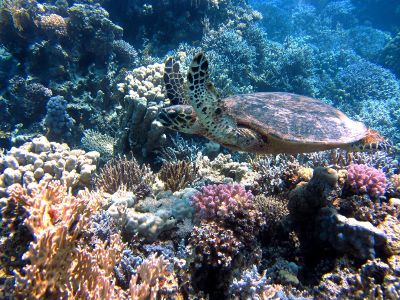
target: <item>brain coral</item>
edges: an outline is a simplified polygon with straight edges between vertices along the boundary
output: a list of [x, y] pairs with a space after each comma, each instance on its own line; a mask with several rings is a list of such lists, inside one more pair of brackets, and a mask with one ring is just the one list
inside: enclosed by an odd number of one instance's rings
[[367, 194], [372, 197], [379, 197], [385, 193], [386, 185], [386, 179], [385, 174], [381, 171], [372, 167], [366, 165], [360, 164], [353, 164], [348, 167], [348, 173], [347, 182], [351, 190], [356, 193]]

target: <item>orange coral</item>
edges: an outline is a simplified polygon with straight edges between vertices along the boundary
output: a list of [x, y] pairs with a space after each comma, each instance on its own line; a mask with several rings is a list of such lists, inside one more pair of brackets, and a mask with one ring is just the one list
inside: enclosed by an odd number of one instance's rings
[[55, 14], [51, 14], [49, 15], [45, 15], [40, 17], [39, 21], [37, 21], [37, 25], [44, 31], [52, 35], [61, 36], [66, 36], [67, 34], [67, 24], [65, 20], [62, 16]]
[[42, 185], [30, 192], [19, 185], [15, 185], [11, 192], [11, 198], [23, 204], [30, 216], [24, 222], [34, 235], [35, 240], [30, 244], [28, 252], [23, 255], [31, 261], [24, 269], [25, 275], [17, 273], [16, 283], [16, 292], [19, 296], [41, 298], [48, 294], [58, 298], [66, 295], [66, 284], [70, 279], [71, 275], [68, 271], [76, 256], [76, 246], [78, 238], [90, 215], [97, 210], [99, 203], [92, 198], [90, 202], [82, 197], [75, 197], [68, 193], [66, 188], [57, 181]]
[[131, 299], [139, 300], [152, 299], [165, 298], [161, 296], [174, 295], [173, 299], [180, 299], [180, 295], [177, 293], [178, 289], [178, 283], [176, 278], [172, 272], [168, 270], [169, 261], [161, 256], [158, 257], [154, 254], [146, 259], [137, 269], [138, 274], [131, 277], [129, 292]]

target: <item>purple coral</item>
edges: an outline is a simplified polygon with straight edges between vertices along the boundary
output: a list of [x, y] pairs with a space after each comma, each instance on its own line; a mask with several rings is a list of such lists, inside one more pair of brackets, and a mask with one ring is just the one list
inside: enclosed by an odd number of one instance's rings
[[347, 182], [353, 192], [363, 194], [367, 194], [372, 197], [379, 197], [385, 193], [386, 183], [386, 178], [384, 173], [376, 168], [361, 164], [353, 164], [348, 167], [348, 173]]

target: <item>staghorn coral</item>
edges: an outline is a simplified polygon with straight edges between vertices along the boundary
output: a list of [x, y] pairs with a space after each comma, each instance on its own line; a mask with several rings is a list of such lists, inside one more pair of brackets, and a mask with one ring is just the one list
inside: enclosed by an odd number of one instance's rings
[[130, 160], [125, 157], [120, 157], [109, 161], [100, 171], [95, 180], [95, 184], [98, 189], [101, 189], [108, 193], [113, 194], [123, 187], [128, 191], [134, 191], [138, 198], [143, 198], [151, 192], [151, 185], [154, 179], [153, 173], [148, 165], [140, 165], [134, 158]]
[[348, 167], [348, 172], [347, 183], [351, 191], [358, 194], [367, 194], [372, 197], [377, 198], [385, 193], [386, 185], [387, 184], [385, 174], [381, 171], [369, 166], [356, 164], [353, 164]]
[[174, 192], [184, 189], [187, 185], [191, 183], [196, 179], [197, 175], [197, 167], [193, 163], [186, 161], [178, 161], [176, 162], [164, 162], [158, 174], [159, 178], [164, 182], [166, 188]]

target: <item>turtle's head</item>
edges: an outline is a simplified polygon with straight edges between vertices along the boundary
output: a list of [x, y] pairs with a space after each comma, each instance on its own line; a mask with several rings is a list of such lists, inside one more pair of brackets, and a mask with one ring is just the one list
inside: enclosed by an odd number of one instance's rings
[[198, 134], [200, 129], [198, 123], [196, 114], [193, 109], [191, 105], [175, 105], [163, 108], [160, 112], [157, 119], [162, 123], [162, 125], [173, 130], [190, 134]]

